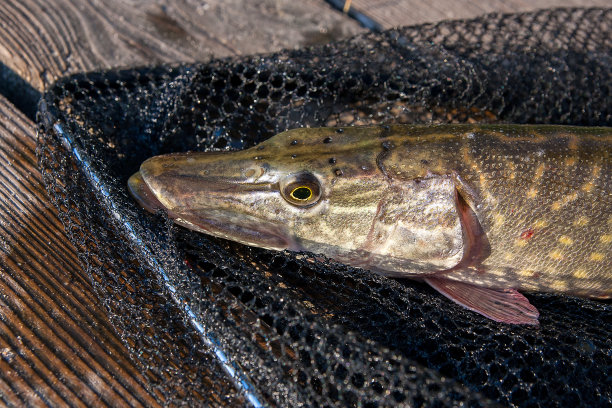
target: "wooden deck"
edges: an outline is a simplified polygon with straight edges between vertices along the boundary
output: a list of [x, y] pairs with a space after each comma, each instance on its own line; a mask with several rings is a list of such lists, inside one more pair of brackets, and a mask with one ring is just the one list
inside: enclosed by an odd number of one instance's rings
[[[272, 51], [287, 47], [297, 47], [340, 39], [364, 31], [355, 21], [333, 9], [324, 0], [202, 1], [191, 0], [143, 2], [132, 0], [1, 0], [0, 5], [0, 405], [153, 406], [163, 403], [148, 390], [145, 378], [139, 373], [99, 304], [42, 186], [34, 152], [36, 140], [34, 118], [37, 96], [58, 78], [73, 73], [105, 68], [200, 60], [216, 57]], [[610, 6], [609, 0], [522, 0], [479, 2], [467, 0], [353, 0], [350, 5], [386, 27], [432, 22], [448, 18], [466, 18], [494, 11], [510, 12], [562, 6]]]

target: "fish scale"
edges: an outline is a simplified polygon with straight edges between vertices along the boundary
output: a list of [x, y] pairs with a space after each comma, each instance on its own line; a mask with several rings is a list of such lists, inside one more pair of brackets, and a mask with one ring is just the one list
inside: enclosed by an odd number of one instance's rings
[[165, 209], [177, 223], [191, 229], [247, 244], [277, 250], [309, 251], [389, 276], [421, 279], [457, 303], [493, 319], [510, 323], [537, 324], [538, 311], [517, 290], [554, 292], [603, 299], [612, 296], [612, 187], [611, 172], [612, 128], [517, 125], [450, 125], [428, 126], [398, 125], [394, 126], [294, 129], [277, 135], [250, 149], [235, 152], [183, 153], [158, 156], [145, 161], [129, 182], [131, 194], [148, 210]]

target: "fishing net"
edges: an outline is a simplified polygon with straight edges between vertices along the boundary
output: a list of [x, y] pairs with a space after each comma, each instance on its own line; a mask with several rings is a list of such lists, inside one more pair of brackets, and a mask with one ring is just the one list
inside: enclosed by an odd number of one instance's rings
[[452, 406], [609, 406], [612, 402], [612, 304], [544, 293], [526, 295], [541, 312], [539, 328], [498, 324], [452, 303], [420, 282], [390, 279], [306, 253], [271, 252], [205, 236], [173, 225], [162, 213], [148, 214], [127, 194], [126, 181], [149, 156], [175, 151], [247, 148], [287, 128], [402, 123], [544, 123], [612, 126], [612, 11], [599, 9], [559, 9], [512, 15], [491, 15], [471, 20], [444, 22], [363, 35], [325, 46], [172, 67], [168, 66], [78, 74], [60, 81], [45, 94], [39, 110], [39, 159], [47, 189], [111, 320], [150, 383], [151, 389], [163, 403], [223, 406]]

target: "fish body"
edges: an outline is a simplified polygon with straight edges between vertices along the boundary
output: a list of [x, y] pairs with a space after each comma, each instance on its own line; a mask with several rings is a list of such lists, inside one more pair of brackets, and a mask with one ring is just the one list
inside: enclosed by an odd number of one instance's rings
[[612, 297], [612, 128], [515, 125], [449, 125], [427, 126], [398, 125], [394, 126], [290, 129], [250, 149], [232, 152], [182, 153], [157, 156], [145, 161], [129, 182], [130, 191], [147, 210], [165, 209], [175, 222], [188, 228], [249, 245], [278, 250], [308, 251], [323, 254], [335, 260], [392, 277], [421, 279], [451, 299], [494, 320], [511, 323], [537, 324], [538, 312], [518, 291], [544, 291], [599, 298]]

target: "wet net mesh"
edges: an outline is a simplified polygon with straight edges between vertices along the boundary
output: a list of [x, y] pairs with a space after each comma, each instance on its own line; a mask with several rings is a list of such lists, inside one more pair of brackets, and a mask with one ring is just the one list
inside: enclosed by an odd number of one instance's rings
[[45, 94], [39, 110], [39, 158], [47, 189], [112, 321], [162, 403], [225, 406], [457, 406], [610, 406], [612, 402], [612, 304], [547, 294], [526, 295], [541, 313], [539, 328], [499, 324], [457, 306], [419, 282], [385, 278], [309, 254], [271, 252], [205, 236], [175, 226], [161, 213], [148, 215], [127, 195], [126, 180], [148, 156], [174, 151], [247, 148], [285, 129], [305, 126], [410, 123], [500, 122], [612, 126], [612, 10], [559, 9], [514, 15], [491, 15], [475, 19], [396, 29], [318, 47], [188, 65], [108, 71], [76, 75], [60, 81]]

